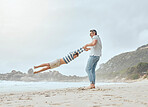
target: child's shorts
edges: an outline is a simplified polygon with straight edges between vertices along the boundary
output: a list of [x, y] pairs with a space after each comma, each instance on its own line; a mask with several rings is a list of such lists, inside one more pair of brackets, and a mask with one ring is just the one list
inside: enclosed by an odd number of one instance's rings
[[57, 59], [49, 63], [50, 65], [51, 70], [52, 69], [60, 66], [61, 65], [60, 60], [61, 59]]

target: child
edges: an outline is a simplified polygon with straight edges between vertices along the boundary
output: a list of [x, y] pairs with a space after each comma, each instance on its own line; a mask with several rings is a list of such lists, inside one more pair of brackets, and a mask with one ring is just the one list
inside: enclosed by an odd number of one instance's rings
[[38, 66], [34, 66], [34, 69], [41, 67], [47, 66], [46, 67], [41, 69], [41, 70], [33, 72], [35, 73], [33, 74], [38, 73], [44, 71], [48, 69], [52, 69], [58, 67], [63, 64], [67, 64], [71, 61], [78, 57], [80, 53], [82, 53], [84, 50], [87, 51], [91, 49], [89, 48], [84, 49], [83, 47], [81, 48], [80, 48], [75, 51], [71, 52], [66, 56], [62, 58], [59, 58], [51, 62], [42, 64]]

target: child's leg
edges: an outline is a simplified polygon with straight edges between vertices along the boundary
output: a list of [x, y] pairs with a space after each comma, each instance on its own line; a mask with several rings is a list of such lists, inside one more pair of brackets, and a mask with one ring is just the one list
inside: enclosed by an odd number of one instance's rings
[[34, 70], [35, 69], [40, 67], [49, 66], [49, 63], [45, 63], [37, 66], [34, 66]]
[[57, 59], [49, 63], [50, 65], [51, 70], [52, 69], [60, 66], [61, 64], [61, 63], [60, 59]]
[[36, 73], [38, 73], [44, 71], [48, 69], [52, 69], [60, 66], [61, 64], [60, 59], [57, 59], [53, 61], [52, 62], [39, 65], [38, 67], [47, 66], [46, 68], [42, 68], [41, 70], [33, 72]]
[[41, 69], [41, 70], [33, 72], [35, 73], [33, 74], [38, 73], [44, 71], [51, 68], [49, 67], [51, 66], [47, 66], [47, 67]]

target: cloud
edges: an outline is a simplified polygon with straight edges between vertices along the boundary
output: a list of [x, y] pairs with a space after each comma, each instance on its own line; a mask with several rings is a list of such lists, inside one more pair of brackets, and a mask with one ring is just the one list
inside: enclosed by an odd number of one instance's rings
[[[148, 9], [147, 4], [147, 0], [121, 0], [103, 0], [81, 0], [83, 1], [75, 0], [76, 1], [68, 0], [43, 0], [45, 1], [37, 0], [12, 0], [14, 1], [6, 0], [0, 0], [0, 48], [1, 52], [0, 59], [0, 63], [2, 63], [0, 66], [1, 70], [0, 72], [9, 72], [13, 69], [19, 70], [25, 72], [34, 65], [40, 64], [45, 62], [49, 62], [57, 58], [61, 58], [71, 51], [72, 51], [86, 44], [87, 43], [91, 42], [91, 38], [89, 36], [89, 30], [93, 28], [97, 29], [99, 35], [102, 41], [103, 49], [103, 53], [98, 64], [96, 68], [98, 68], [99, 64], [103, 63], [107, 61], [112, 57], [120, 53], [127, 51], [134, 50], [138, 47], [144, 44], [147, 44], [148, 15], [147, 12]], [[78, 59], [72, 62], [68, 65], [62, 66], [56, 69], [57, 70], [64, 74], [71, 75], [86, 75], [85, 68], [89, 54], [89, 51], [81, 55]]]

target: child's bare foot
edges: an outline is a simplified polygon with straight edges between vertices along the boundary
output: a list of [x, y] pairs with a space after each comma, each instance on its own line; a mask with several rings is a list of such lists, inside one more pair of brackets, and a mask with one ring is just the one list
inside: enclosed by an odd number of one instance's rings
[[36, 71], [34, 72], [32, 73], [34, 74], [39, 73]]
[[36, 66], [34, 66], [34, 69], [39, 68]]

